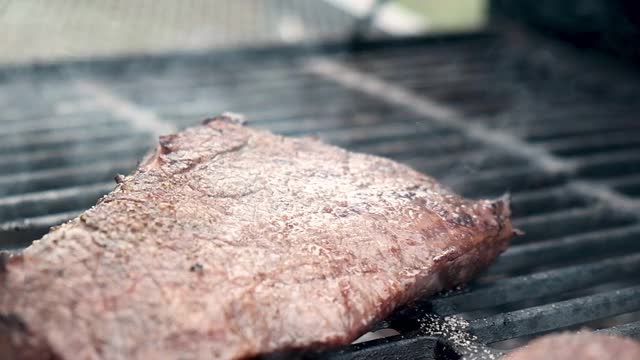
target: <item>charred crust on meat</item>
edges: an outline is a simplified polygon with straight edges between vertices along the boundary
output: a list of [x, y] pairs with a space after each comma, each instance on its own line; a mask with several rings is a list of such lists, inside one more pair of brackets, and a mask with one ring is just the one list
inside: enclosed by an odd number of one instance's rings
[[0, 278], [8, 273], [8, 266], [11, 264], [19, 264], [23, 262], [23, 256], [20, 254], [15, 254], [13, 255], [6, 252], [0, 251]]
[[199, 274], [200, 274], [204, 271], [204, 267], [201, 263], [197, 262], [196, 261], [189, 269], [189, 271]]
[[170, 153], [172, 150], [171, 146], [170, 146], [172, 142], [176, 137], [176, 136], [177, 135], [174, 134], [170, 135], [163, 135], [159, 137], [159, 149], [160, 153], [164, 155]]
[[246, 119], [244, 115], [231, 112], [223, 112], [225, 113], [203, 120], [202, 123], [204, 125], [208, 125], [214, 122], [224, 122], [232, 124], [241, 125], [246, 125]]
[[219, 118], [215, 117], [210, 117], [212, 118], [207, 118], [203, 120], [202, 121], [202, 125], [208, 125], [213, 122], [219, 120]]
[[125, 176], [120, 174], [118, 174], [114, 177], [114, 181], [117, 183], [115, 184], [122, 184], [125, 180]]
[[[505, 224], [505, 220], [509, 219], [511, 215], [511, 209], [510, 205], [511, 201], [511, 193], [507, 193], [495, 200], [490, 203], [491, 213], [496, 217], [498, 228], [499, 234], [504, 228]], [[519, 236], [524, 235], [524, 232], [518, 229], [513, 228], [511, 234], [513, 236]]]
[[8, 254], [5, 252], [0, 252], [0, 276], [7, 273], [7, 267], [9, 260], [9, 254]]
[[33, 333], [22, 318], [16, 314], [10, 313], [8, 314], [0, 313], [0, 351], [3, 359], [39, 359], [56, 360], [61, 359], [44, 340]]
[[502, 217], [509, 217], [511, 214], [510, 204], [511, 202], [511, 193], [506, 193], [491, 203], [491, 205], [494, 215]]
[[460, 213], [454, 213], [448, 218], [449, 222], [458, 225], [466, 227], [471, 227], [475, 225], [473, 218], [468, 214], [463, 212], [458, 212]]
[[[492, 212], [496, 217], [498, 221], [499, 231], [502, 231], [504, 224], [504, 220], [510, 218], [511, 214], [511, 209], [510, 205], [511, 201], [511, 193], [506, 193], [499, 198], [491, 203]], [[516, 228], [512, 228], [512, 236], [521, 236], [525, 235], [525, 232]]]
[[27, 327], [23, 320], [18, 315], [14, 314], [4, 314], [0, 313], [0, 333], [4, 330], [10, 329], [25, 332], [27, 331]]

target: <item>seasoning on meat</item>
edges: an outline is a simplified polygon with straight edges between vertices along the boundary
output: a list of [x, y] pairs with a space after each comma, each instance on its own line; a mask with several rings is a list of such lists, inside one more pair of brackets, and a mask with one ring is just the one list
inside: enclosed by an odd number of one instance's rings
[[119, 178], [116, 189], [79, 217], [55, 229], [20, 254], [9, 258], [0, 274], [0, 352], [14, 359], [239, 359], [279, 350], [348, 344], [399, 305], [468, 280], [504, 250], [512, 234], [508, 201], [468, 201], [454, 194], [429, 177], [388, 159], [354, 153], [307, 138], [293, 139], [245, 127], [229, 117], [217, 117], [200, 126], [160, 138], [159, 146], [132, 175]]
[[534, 341], [528, 345], [511, 353], [504, 357], [504, 360], [572, 360], [576, 359], [585, 360], [635, 360], [640, 359], [640, 343], [627, 338], [609, 336], [598, 334], [592, 332], [566, 333], [548, 335]]

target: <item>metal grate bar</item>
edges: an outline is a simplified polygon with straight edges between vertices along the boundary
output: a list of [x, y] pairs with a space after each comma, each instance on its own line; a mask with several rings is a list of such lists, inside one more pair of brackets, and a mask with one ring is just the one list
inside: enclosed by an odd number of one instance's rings
[[605, 292], [540, 306], [500, 314], [470, 322], [470, 331], [484, 343], [492, 343], [503, 340], [557, 329], [638, 310], [640, 310], [640, 285], [628, 288]]
[[252, 123], [259, 127], [268, 129], [275, 132], [292, 136], [297, 136], [321, 132], [329, 133], [334, 132], [347, 132], [350, 130], [356, 130], [366, 127], [383, 126], [390, 123], [398, 123], [406, 125], [404, 126], [412, 125], [417, 127], [424, 131], [429, 129], [434, 135], [447, 134], [451, 134], [451, 131], [431, 124], [413, 115], [402, 112], [392, 112], [389, 108], [373, 108], [363, 109], [357, 114], [348, 114], [341, 116], [337, 116], [330, 120], [325, 117], [320, 117], [304, 118], [297, 120], [289, 119], [279, 122], [270, 121], [266, 122], [257, 121]]
[[[424, 68], [406, 69], [401, 72], [391, 72], [386, 74], [378, 71], [377, 75], [385, 79], [419, 92], [428, 91], [430, 96], [438, 97], [438, 95], [455, 88], [456, 91], [461, 90], [457, 87], [464, 87], [466, 91], [479, 92], [483, 85], [493, 77], [486, 65], [478, 64], [481, 66], [467, 67], [460, 67], [456, 65], [452, 65], [448, 68], [440, 67], [437, 72], [425, 74]], [[423, 81], [425, 76], [429, 78], [428, 82]]]
[[[100, 125], [117, 122], [117, 120], [103, 114], [104, 113], [86, 113], [81, 116], [71, 116], [67, 115], [63, 116], [56, 115], [44, 118], [21, 119], [14, 124], [2, 124], [3, 133], [0, 134], [0, 138], [10, 137], [10, 134], [28, 134], [75, 130], [76, 129], [86, 129], [96, 125]], [[91, 122], [87, 122], [87, 117], [91, 118]]]
[[69, 147], [71, 143], [73, 145], [85, 143], [94, 143], [97, 141], [120, 139], [131, 135], [132, 129], [120, 124], [111, 124], [105, 127], [97, 126], [90, 131], [86, 130], [63, 133], [65, 132], [49, 134], [38, 136], [19, 136], [8, 139], [0, 143], [0, 151], [4, 154], [11, 152], [27, 152], [46, 149], [53, 149], [61, 147]]
[[[405, 80], [390, 79], [420, 94], [423, 94], [443, 102], [455, 102], [457, 101], [464, 102], [463, 110], [468, 110], [475, 105], [472, 104], [479, 102], [491, 102], [491, 97], [495, 94], [486, 92], [486, 83], [492, 80], [490, 74], [485, 73], [483, 74], [477, 74], [459, 75], [451, 74], [451, 77], [436, 78], [434, 82], [429, 81], [428, 83], [418, 81], [415, 77]], [[497, 88], [491, 92], [499, 92]]]
[[611, 153], [603, 154], [596, 154], [581, 156], [575, 158], [578, 163], [585, 166], [594, 165], [598, 165], [613, 162], [620, 161], [625, 162], [634, 161], [638, 161], [640, 158], [640, 153], [632, 149], [633, 150], [619, 150], [615, 152]]
[[[491, 56], [480, 50], [487, 49], [470, 43], [458, 49], [450, 48], [448, 49], [435, 47], [431, 47], [426, 51], [411, 51], [391, 50], [381, 51], [374, 57], [355, 53], [346, 55], [340, 58], [340, 60], [349, 62], [361, 70], [371, 72], [382, 75], [393, 74], [406, 71], [414, 71], [417, 69], [422, 69], [422, 74], [430, 75], [441, 69], [446, 72], [458, 70], [473, 69], [478, 67], [482, 67], [486, 69], [491, 68]], [[468, 51], [475, 48], [478, 52]]]
[[60, 213], [51, 215], [47, 215], [0, 223], [0, 250], [8, 250], [24, 248], [30, 244], [33, 239], [38, 239], [48, 232], [51, 227], [60, 224], [73, 218], [79, 215], [82, 211], [69, 211], [71, 212]]
[[[20, 167], [20, 164], [23, 164], [42, 161], [48, 158], [49, 156], [54, 159], [64, 159], [65, 156], [70, 156], [74, 153], [73, 148], [78, 147], [74, 142], [65, 147], [50, 149], [27, 151], [8, 154], [9, 155], [0, 154], [0, 166], [9, 166]], [[105, 144], [104, 148], [110, 150], [110, 148], [126, 147], [130, 144], [139, 144], [141, 139], [133, 137], [127, 137], [123, 139], [117, 139], [112, 142]], [[87, 151], [98, 151], [94, 147], [85, 146]]]
[[586, 177], [595, 178], [604, 178], [637, 173], [640, 173], [640, 152], [633, 150], [627, 150], [618, 152], [604, 154], [600, 154], [576, 158], [576, 162], [578, 169], [578, 174]]
[[584, 208], [579, 208], [546, 213], [538, 215], [530, 216], [514, 220], [514, 225], [519, 228], [524, 229], [525, 235], [514, 239], [513, 244], [517, 244], [531, 242], [551, 238], [586, 232], [629, 224], [635, 221], [635, 217], [631, 215], [613, 211], [609, 208], [598, 204]]
[[[362, 71], [372, 72], [386, 80], [394, 82], [413, 89], [424, 89], [441, 90], [451, 84], [450, 90], [459, 85], [470, 86], [480, 93], [489, 89], [479, 86], [491, 79], [498, 88], [503, 85], [504, 81], [496, 81], [495, 64], [487, 62], [488, 59], [479, 56], [473, 60], [462, 58], [452, 58], [445, 62], [435, 64], [412, 62], [408, 66], [398, 61], [388, 61], [386, 65], [372, 66], [368, 63], [360, 61], [354, 63], [354, 67]], [[408, 57], [414, 57], [416, 54], [404, 54]]]
[[[148, 89], [152, 93], [156, 94], [179, 93], [183, 91], [202, 90], [210, 90], [217, 91], [242, 84], [256, 85], [255, 89], [248, 86], [250, 91], [255, 90], [265, 91], [295, 83], [307, 84], [312, 85], [313, 76], [301, 70], [296, 62], [291, 62], [290, 66], [281, 63], [273, 64], [266, 61], [255, 70], [254, 64], [250, 63], [245, 66], [236, 63], [234, 67], [227, 68], [223, 65], [199, 65], [190, 70], [186, 68], [172, 68], [172, 74], [165, 77], [147, 76], [136, 73], [130, 75], [124, 74], [119, 77], [112, 74], [108, 77], [100, 77], [95, 80], [106, 85], [116, 93], [129, 96], [136, 93], [142, 88]], [[129, 97], [132, 101], [137, 98]], [[242, 71], [237, 70], [242, 67]]]
[[121, 160], [116, 161], [109, 161], [99, 162], [89, 165], [71, 166], [49, 170], [37, 171], [26, 173], [22, 173], [0, 177], [0, 187], [5, 193], [16, 194], [53, 189], [58, 187], [67, 187], [71, 184], [81, 185], [107, 181], [113, 178], [114, 174], [123, 173], [127, 173], [137, 164], [137, 159]]
[[640, 174], [630, 174], [632, 175], [621, 176], [613, 178], [600, 180], [601, 182], [609, 186], [616, 187], [632, 186], [640, 183]]
[[93, 205], [100, 196], [114, 189], [114, 181], [82, 186], [76, 186], [54, 190], [37, 192], [0, 198], [0, 218], [7, 220], [24, 218], [35, 217], [45, 214], [52, 214], [74, 210], [80, 210], [85, 209]]
[[[364, 95], [349, 91], [340, 91], [336, 90], [330, 92], [332, 96], [337, 96], [328, 107], [324, 101], [318, 101], [318, 98], [312, 94], [299, 93], [295, 96], [284, 98], [273, 99], [275, 102], [284, 105], [276, 107], [268, 104], [261, 106], [250, 106], [240, 103], [235, 107], [230, 107], [254, 115], [249, 119], [255, 119], [257, 123], [263, 119], [270, 121], [280, 118], [288, 118], [290, 119], [299, 114], [306, 114], [314, 116], [322, 114], [333, 114], [337, 115], [365, 113], [370, 113], [374, 111], [386, 111], [397, 110]], [[276, 116], [271, 114], [276, 111], [282, 115]], [[287, 114], [282, 112], [287, 110]]]
[[633, 184], [629, 184], [621, 186], [616, 186], [615, 189], [627, 195], [632, 197], [636, 197], [640, 196], [640, 183], [637, 182]]
[[[283, 127], [283, 122], [295, 122], [300, 120], [313, 118], [320, 119], [332, 117], [346, 118], [361, 115], [383, 116], [398, 111], [383, 104], [377, 103], [363, 98], [350, 95], [349, 98], [344, 98], [339, 101], [334, 102], [331, 107], [318, 105], [309, 106], [309, 107], [294, 105], [288, 108], [272, 107], [260, 109], [240, 108], [235, 109], [248, 117], [249, 122], [258, 126], [263, 126], [268, 127], [271, 125]], [[407, 114], [407, 118], [411, 118], [411, 114]]]
[[307, 360], [318, 360], [322, 359], [333, 360], [356, 360], [379, 359], [412, 360], [456, 359], [458, 357], [454, 351], [438, 338], [425, 336], [402, 336], [401, 335], [370, 341], [363, 344], [356, 344], [348, 346], [335, 350], [315, 355], [313, 354], [307, 354], [301, 358]]
[[438, 130], [433, 131], [426, 135], [418, 134], [405, 137], [401, 139], [384, 140], [377, 143], [354, 147], [355, 150], [362, 152], [397, 158], [406, 158], [412, 155], [422, 154], [422, 156], [433, 154], [466, 151], [478, 146], [478, 144], [466, 140], [458, 134]]
[[566, 210], [578, 208], [583, 208], [593, 204], [594, 200], [586, 198], [572, 191], [569, 187], [563, 185], [561, 186], [513, 194], [511, 204], [512, 214], [515, 219], [523, 217], [529, 217], [535, 215], [541, 215], [547, 212], [554, 212], [560, 210]]
[[304, 85], [292, 83], [284, 87], [279, 87], [256, 93], [254, 89], [243, 89], [241, 86], [215, 90], [210, 89], [185, 91], [179, 95], [172, 91], [166, 95], [155, 93], [139, 93], [132, 97], [135, 102], [143, 106], [153, 107], [157, 112], [163, 112], [175, 107], [193, 109], [208, 109], [224, 107], [229, 108], [258, 109], [268, 107], [272, 107], [274, 103], [286, 108], [302, 100], [308, 100], [324, 98], [331, 96], [350, 96], [357, 95], [345, 89], [337, 87], [333, 84], [316, 83], [312, 85]]
[[[593, 98], [581, 97], [574, 93], [568, 94], [562, 90], [551, 91], [547, 88], [536, 93], [535, 105], [531, 103], [530, 91], [526, 92], [522, 100], [515, 99], [511, 107], [507, 110], [508, 114], [514, 116], [513, 120], [508, 122], [509, 127], [518, 128], [536, 128], [535, 123], [545, 127], [553, 127], [553, 123], [566, 126], [570, 125], [563, 123], [567, 120], [573, 120], [572, 124], [598, 124], [604, 118], [616, 122], [620, 121], [625, 118], [629, 119], [637, 107], [628, 103], [614, 103], [606, 102], [594, 107]], [[486, 123], [496, 126], [504, 125], [505, 120], [502, 116], [483, 119]], [[559, 103], [558, 98], [562, 98], [565, 103]], [[534, 123], [529, 121], [535, 119]]]
[[602, 134], [588, 135], [570, 139], [558, 139], [542, 142], [540, 145], [557, 154], [563, 156], [578, 156], [589, 155], [593, 153], [615, 151], [627, 148], [632, 148], [636, 149], [640, 144], [640, 137], [636, 134], [626, 131], [617, 133], [610, 133], [603, 137]]
[[47, 109], [33, 110], [29, 113], [17, 113], [13, 116], [10, 111], [3, 112], [3, 116], [0, 121], [7, 128], [14, 128], [18, 131], [27, 131], [31, 128], [36, 129], [39, 127], [45, 128], [51, 125], [57, 124], [62, 125], [66, 120], [70, 120], [70, 125], [73, 125], [73, 119], [83, 118], [86, 124], [87, 118], [95, 117], [99, 122], [103, 119], [111, 119], [113, 122], [118, 120], [99, 111], [101, 109], [96, 109], [95, 102], [84, 100], [79, 100], [74, 103], [54, 106]]
[[372, 96], [380, 98], [387, 102], [392, 103], [398, 106], [410, 108], [417, 113], [449, 127], [459, 130], [470, 138], [503, 150], [511, 154], [519, 155], [536, 163], [543, 169], [551, 173], [562, 172], [571, 168], [568, 164], [563, 162], [543, 151], [524, 142], [508, 133], [489, 129], [479, 124], [462, 121], [462, 116], [451, 109], [429, 99], [415, 94], [401, 87], [370, 75], [359, 72], [349, 67], [333, 61], [322, 59], [316, 59], [307, 63], [305, 67], [311, 72], [335, 81], [346, 87], [359, 90]]
[[[17, 232], [25, 230], [42, 229], [46, 231], [52, 226], [56, 225], [73, 218], [80, 214], [82, 211], [77, 210], [75, 211], [71, 211], [60, 213], [39, 216], [4, 222], [0, 223], [0, 234], [13, 231]], [[7, 239], [4, 235], [2, 238]]]
[[101, 108], [111, 115], [121, 119], [126, 120], [133, 129], [156, 136], [175, 132], [177, 129], [175, 125], [157, 116], [155, 112], [143, 107], [137, 105], [127, 100], [117, 96], [100, 84], [91, 81], [83, 80], [75, 80], [73, 83], [74, 88], [78, 91], [85, 93], [95, 101], [98, 108]]
[[78, 146], [55, 151], [40, 151], [32, 153], [22, 153], [14, 155], [4, 156], [0, 156], [0, 166], [3, 170], [5, 175], [35, 170], [36, 168], [38, 171], [47, 169], [63, 167], [71, 165], [90, 164], [100, 161], [119, 159], [140, 159], [143, 154], [148, 151], [151, 142], [144, 138], [142, 139], [132, 139], [116, 140], [101, 146], [90, 145], [84, 146]]
[[612, 258], [602, 261], [546, 271], [501, 280], [492, 285], [473, 289], [465, 293], [436, 298], [430, 302], [432, 308], [437, 314], [442, 316], [486, 308], [518, 301], [537, 298], [592, 286], [612, 280], [617, 280], [640, 273], [640, 253], [636, 255]]
[[567, 123], [555, 123], [547, 127], [526, 125], [519, 129], [515, 127], [512, 131], [520, 137], [534, 142], [538, 141], [577, 137], [592, 134], [617, 133], [621, 131], [635, 132], [640, 131], [640, 123], [634, 123], [629, 121], [629, 119], [608, 119], [604, 122], [602, 117], [591, 122], [582, 121], [579, 126], [570, 121], [564, 121]]
[[445, 154], [440, 154], [436, 152], [422, 151], [414, 153], [412, 157], [401, 157], [393, 156], [394, 159], [399, 160], [409, 165], [414, 168], [425, 172], [435, 177], [451, 186], [461, 187], [475, 180], [483, 181], [483, 176], [492, 177], [495, 172], [500, 170], [508, 174], [513, 172], [518, 173], [524, 164], [518, 159], [511, 158], [502, 153], [478, 147], [476, 150], [470, 149], [452, 150]]
[[329, 130], [318, 133], [319, 137], [327, 142], [339, 145], [352, 147], [362, 145], [372, 144], [382, 140], [395, 139], [402, 137], [411, 136], [417, 133], [427, 134], [431, 129], [417, 129], [406, 126], [405, 122], [386, 122], [376, 127], [369, 127], [365, 126], [361, 128], [356, 132], [347, 132], [339, 130]]
[[372, 56], [368, 53], [363, 54], [359, 53], [355, 53], [344, 56], [342, 60], [352, 62], [361, 70], [378, 73], [386, 69], [410, 69], [416, 67], [420, 67], [427, 71], [431, 68], [436, 69], [440, 67], [455, 64], [459, 66], [464, 66], [468, 64], [473, 64], [490, 60], [490, 55], [487, 55], [481, 51], [486, 50], [487, 46], [492, 44], [488, 42], [474, 41], [461, 43], [457, 46], [440, 46], [436, 44], [429, 46], [428, 51], [412, 51], [409, 57], [406, 49], [381, 49], [376, 52], [375, 56]]
[[314, 99], [312, 104], [303, 105], [299, 102], [288, 107], [280, 106], [259, 109], [243, 108], [231, 108], [226, 106], [218, 109], [212, 107], [208, 107], [201, 109], [192, 109], [177, 110], [173, 108], [164, 112], [157, 112], [165, 118], [175, 120], [184, 123], [193, 123], [194, 119], [202, 119], [207, 118], [221, 111], [232, 111], [239, 112], [246, 116], [249, 121], [256, 124], [270, 122], [276, 120], [318, 117], [343, 116], [346, 114], [355, 114], [361, 111], [367, 112], [373, 109], [379, 109], [381, 105], [379, 103], [362, 101], [362, 98], [354, 97], [349, 98], [342, 98], [336, 101], [329, 106]]
[[422, 145], [418, 145], [413, 153], [400, 157], [410, 163], [420, 167], [423, 162], [427, 164], [440, 165], [444, 168], [450, 168], [452, 174], [459, 175], [455, 170], [457, 168], [464, 168], [471, 177], [481, 172], [486, 173], [500, 169], [513, 169], [513, 170], [530, 166], [529, 162], [525, 161], [518, 157], [510, 155], [492, 148], [477, 144], [468, 147], [456, 148], [449, 150], [438, 150], [447, 147], [442, 146], [438, 147], [438, 141], [433, 142], [435, 149], [431, 150], [430, 136], [441, 137], [436, 134], [427, 134], [421, 136], [429, 143]]
[[598, 332], [611, 335], [624, 336], [631, 337], [636, 339], [640, 339], [640, 321], [636, 321], [631, 323], [620, 325], [605, 329], [598, 330]]
[[[423, 70], [417, 68], [416, 71], [405, 71], [391, 75], [377, 74], [387, 81], [391, 81], [419, 93], [423, 93], [440, 100], [445, 99], [449, 101], [464, 101], [464, 108], [490, 94], [483, 94], [482, 90], [486, 89], [485, 83], [492, 81], [492, 76], [484, 70], [479, 69], [473, 72], [466, 72], [460, 71], [454, 72], [436, 73], [425, 75]], [[429, 82], [424, 81], [425, 76], [429, 76]], [[473, 95], [473, 98], [465, 98], [466, 95]]]
[[477, 196], [498, 196], [507, 192], [515, 193], [527, 190], [540, 189], [557, 185], [563, 182], [564, 178], [558, 175], [548, 175], [529, 165], [524, 164], [517, 167], [502, 169], [498, 169], [479, 173], [468, 176], [468, 178], [455, 178], [448, 182], [449, 185], [466, 196], [472, 197]]
[[[310, 124], [314, 119], [303, 120], [297, 123], [277, 124], [269, 123], [262, 127], [278, 133], [289, 136], [301, 136], [313, 134], [320, 134], [329, 139], [340, 136], [346, 133], [359, 133], [365, 131], [374, 131], [372, 132], [385, 131], [380, 129], [397, 128], [402, 127], [407, 128], [411, 121], [417, 121], [417, 119], [407, 116], [399, 116], [391, 114], [371, 114], [363, 113], [361, 118], [337, 118], [334, 120], [324, 122], [322, 119], [315, 119], [315, 126]], [[423, 136], [431, 136], [430, 132], [444, 133], [436, 128], [431, 127], [428, 123], [423, 122], [418, 126], [417, 133], [411, 134], [406, 132], [402, 132], [398, 135], [394, 133], [395, 136], [416, 136], [419, 134]], [[257, 125], [261, 125], [258, 121]]]
[[640, 241], [636, 241], [640, 236], [640, 225], [633, 224], [627, 226], [612, 228], [558, 238], [551, 238], [547, 240], [523, 245], [515, 245], [508, 248], [498, 259], [496, 263], [488, 270], [488, 274], [498, 274], [510, 272], [522, 269], [532, 269], [549, 264], [567, 262], [614, 252], [618, 249], [622, 249], [626, 252], [640, 251]]

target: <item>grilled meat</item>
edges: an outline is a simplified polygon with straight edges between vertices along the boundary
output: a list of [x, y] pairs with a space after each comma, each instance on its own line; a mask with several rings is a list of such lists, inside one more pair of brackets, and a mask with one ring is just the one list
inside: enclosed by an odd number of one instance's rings
[[287, 138], [242, 126], [231, 118], [219, 117], [177, 134], [161, 137], [157, 148], [131, 176], [121, 177], [115, 190], [77, 218], [57, 228], [20, 254], [5, 261], [0, 272], [0, 351], [10, 359], [239, 359], [283, 349], [322, 347], [350, 342], [399, 305], [468, 280], [505, 249], [512, 234], [507, 201], [470, 201], [453, 194], [431, 178], [388, 159], [346, 151], [314, 140]]
[[582, 332], [580, 333], [566, 333], [549, 335], [536, 340], [527, 346], [514, 352], [506, 356], [504, 360], [572, 360], [576, 359], [585, 360], [635, 360], [640, 359], [640, 343], [634, 341], [626, 338], [609, 336], [597, 334], [590, 332]]

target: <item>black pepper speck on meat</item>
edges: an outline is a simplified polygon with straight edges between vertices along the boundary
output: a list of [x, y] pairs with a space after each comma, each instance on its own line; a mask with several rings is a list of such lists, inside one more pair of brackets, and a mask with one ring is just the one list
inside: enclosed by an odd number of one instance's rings
[[158, 147], [132, 175], [118, 177], [116, 189], [81, 216], [57, 228], [19, 254], [0, 261], [0, 321], [0, 341], [2, 359], [242, 359], [281, 350], [326, 347], [349, 343], [401, 304], [464, 282], [489, 264], [505, 248], [513, 233], [507, 201], [471, 201], [457, 196], [427, 176], [388, 159], [351, 152], [313, 140], [282, 137], [247, 127], [221, 116], [194, 128], [161, 138]]

